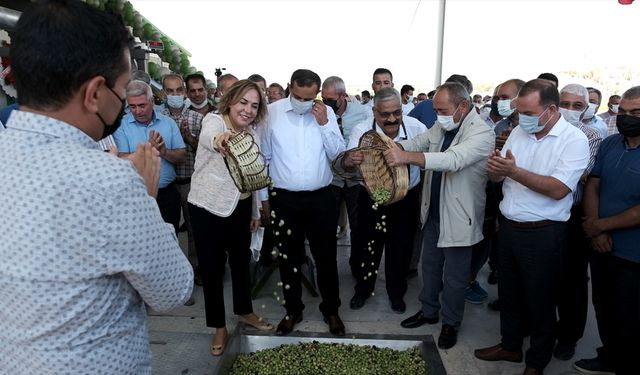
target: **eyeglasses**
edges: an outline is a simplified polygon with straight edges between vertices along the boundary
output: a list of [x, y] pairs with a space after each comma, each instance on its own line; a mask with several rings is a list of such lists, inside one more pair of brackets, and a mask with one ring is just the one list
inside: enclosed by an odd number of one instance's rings
[[392, 115], [397, 118], [402, 116], [403, 112], [402, 108], [399, 109], [392, 112], [381, 112], [376, 109], [376, 111], [381, 118], [386, 119], [388, 118]]

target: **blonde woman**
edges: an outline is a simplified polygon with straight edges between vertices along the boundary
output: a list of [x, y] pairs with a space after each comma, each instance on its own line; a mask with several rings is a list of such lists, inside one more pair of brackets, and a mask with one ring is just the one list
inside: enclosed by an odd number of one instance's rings
[[257, 84], [247, 80], [242, 80], [235, 83], [225, 94], [219, 105], [219, 114], [209, 114], [203, 119], [190, 191], [188, 198], [196, 248], [203, 282], [207, 326], [216, 328], [211, 344], [211, 355], [218, 356], [224, 352], [227, 336], [223, 290], [223, 275], [225, 265], [228, 257], [231, 273], [233, 300], [233, 310], [240, 322], [261, 330], [273, 330], [273, 325], [265, 322], [253, 312], [250, 291], [250, 273], [249, 269], [251, 232], [257, 230], [260, 224], [257, 192], [249, 193], [240, 193], [233, 181], [225, 165], [225, 145], [228, 139], [238, 132], [246, 131], [255, 136], [253, 125], [259, 122], [266, 114], [266, 103]]

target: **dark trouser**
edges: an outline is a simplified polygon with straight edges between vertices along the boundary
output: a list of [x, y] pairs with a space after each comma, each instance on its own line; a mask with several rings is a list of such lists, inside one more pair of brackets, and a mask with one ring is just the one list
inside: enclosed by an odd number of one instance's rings
[[305, 191], [295, 192], [277, 188], [273, 189], [274, 195], [270, 196], [272, 209], [275, 213], [275, 223], [273, 227], [275, 238], [282, 256], [280, 260], [280, 271], [286, 310], [288, 315], [301, 313], [304, 308], [301, 298], [301, 278], [300, 269], [306, 258], [304, 241], [306, 236], [309, 242], [310, 249], [314, 259], [317, 271], [317, 281], [322, 300], [318, 309], [325, 315], [336, 315], [340, 305], [337, 266], [337, 244], [336, 235], [337, 220], [335, 198], [329, 187], [325, 187], [314, 191]]
[[614, 339], [614, 356], [615, 370], [617, 375], [625, 375], [638, 374], [637, 357], [640, 353], [640, 342], [638, 341], [640, 336], [640, 263], [634, 262], [617, 257], [614, 257], [613, 264], [614, 276], [613, 280], [614, 284], [614, 301], [613, 306], [615, 323], [613, 327]]
[[250, 291], [250, 277], [249, 264], [251, 255], [250, 248], [251, 235], [250, 228], [252, 199], [248, 198], [240, 201], [230, 217], [219, 217], [202, 208], [189, 203], [189, 211], [191, 215], [195, 242], [203, 285], [205, 304], [206, 322], [207, 326], [216, 328], [225, 327], [225, 312], [223, 290], [223, 279], [224, 269], [228, 256], [232, 282], [233, 310], [236, 315], [244, 315], [253, 312]]
[[178, 233], [179, 224], [180, 222], [180, 209], [181, 211], [180, 195], [173, 182], [165, 187], [159, 189], [156, 200], [162, 217], [164, 221], [174, 226], [175, 233]]
[[563, 259], [562, 274], [558, 300], [558, 320], [556, 336], [558, 342], [574, 344], [583, 336], [587, 318], [588, 304], [588, 274], [587, 270], [588, 264], [589, 243], [582, 228], [583, 211], [580, 205], [576, 205], [572, 209], [570, 218], [568, 222], [568, 233], [567, 250]]
[[614, 256], [610, 253], [599, 253], [592, 250], [589, 254], [589, 259], [591, 275], [592, 298], [599, 335], [603, 346], [597, 349], [599, 360], [609, 368], [613, 368], [614, 362], [613, 352], [614, 346], [614, 337], [613, 330], [615, 323], [613, 315], [614, 295], [614, 279], [615, 273], [613, 264]]
[[368, 296], [373, 292], [383, 251], [385, 252], [385, 273], [387, 294], [392, 301], [401, 300], [407, 290], [406, 276], [409, 266], [413, 245], [413, 236], [415, 229], [417, 217], [415, 211], [419, 209], [418, 199], [420, 187], [412, 188], [402, 200], [387, 206], [379, 206], [376, 211], [372, 209], [373, 202], [365, 188], [361, 186], [358, 203], [359, 216], [358, 236], [361, 246], [352, 248], [352, 256], [356, 280], [355, 293], [364, 296]]
[[546, 367], [551, 358], [555, 342], [557, 287], [561, 277], [562, 263], [567, 241], [567, 223], [555, 222], [536, 228], [522, 228], [503, 218], [500, 223], [499, 236], [499, 270], [500, 274], [498, 286], [501, 305], [501, 323], [502, 345], [505, 350], [512, 351], [521, 350], [527, 327], [527, 317], [531, 333], [530, 346], [526, 353], [526, 365], [541, 371]]
[[469, 283], [469, 276], [472, 251], [471, 246], [459, 247], [438, 247], [438, 241], [440, 234], [440, 223], [430, 215], [423, 229], [422, 277], [423, 281], [423, 286], [419, 297], [422, 304], [423, 315], [430, 318], [437, 318], [441, 310], [443, 324], [459, 327], [463, 318], [465, 303], [465, 297], [464, 292]]
[[188, 249], [183, 249], [183, 251], [193, 266], [197, 266], [197, 258], [194, 240], [193, 239], [193, 233], [191, 221], [188, 209], [188, 202], [187, 200], [190, 189], [190, 178], [182, 181], [178, 180], [176, 182], [176, 188], [180, 196], [180, 200], [182, 211], [182, 215], [184, 219], [185, 224], [187, 228], [188, 240]]
[[[350, 187], [346, 186], [342, 187], [331, 185], [329, 185], [335, 197], [336, 211], [336, 223], [340, 214], [340, 210], [341, 202], [344, 200], [346, 204], [350, 230], [350, 237], [351, 249], [358, 248], [357, 238], [358, 216], [358, 197], [360, 189], [359, 185]], [[353, 273], [355, 276], [354, 269], [354, 263], [352, 262], [353, 258], [351, 254], [349, 261]]]
[[485, 220], [485, 225], [483, 228], [483, 234], [484, 238], [491, 237], [489, 249], [488, 262], [491, 271], [495, 271], [498, 270], [498, 235], [496, 231], [496, 226], [499, 216], [500, 218], [499, 204], [503, 198], [502, 189], [502, 182], [498, 183], [495, 183], [488, 181], [486, 189], [486, 194], [485, 217], [490, 217], [494, 218], [493, 223], [487, 223]]

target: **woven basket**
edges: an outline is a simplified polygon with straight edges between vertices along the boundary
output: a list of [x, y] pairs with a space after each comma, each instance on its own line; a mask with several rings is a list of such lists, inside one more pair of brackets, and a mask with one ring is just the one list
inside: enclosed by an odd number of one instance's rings
[[225, 162], [231, 176], [235, 184], [240, 192], [244, 193], [258, 190], [269, 185], [270, 181], [265, 161], [252, 135], [245, 131], [243, 131], [229, 139], [225, 147], [228, 153]]
[[377, 132], [373, 130], [369, 130], [360, 137], [358, 150], [363, 152], [363, 160], [359, 167], [366, 188], [371, 198], [375, 200], [372, 193], [378, 188], [382, 188], [391, 193], [391, 198], [383, 205], [388, 205], [396, 202], [404, 198], [407, 194], [409, 182], [409, 174], [407, 166], [403, 165], [394, 167], [390, 167], [385, 161], [383, 153], [391, 147], [387, 143], [390, 139], [385, 135]]

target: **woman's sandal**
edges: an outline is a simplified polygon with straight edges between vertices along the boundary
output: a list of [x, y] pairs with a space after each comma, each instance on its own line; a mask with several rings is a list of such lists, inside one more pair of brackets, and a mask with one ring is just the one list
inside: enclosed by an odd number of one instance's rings
[[257, 319], [257, 322], [255, 322], [251, 321], [243, 316], [238, 316], [238, 318], [239, 322], [252, 327], [258, 330], [263, 331], [270, 331], [274, 330], [275, 327], [271, 324], [254, 315]]
[[214, 342], [216, 338], [215, 334], [213, 338], [210, 347], [211, 354], [214, 356], [220, 356], [224, 353], [228, 336], [228, 334], [225, 329], [225, 331], [224, 340], [222, 344], [218, 344], [218, 345], [214, 344]]

